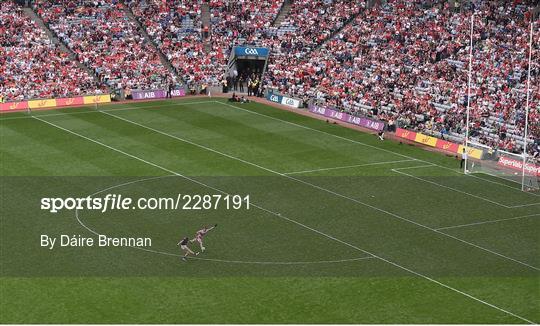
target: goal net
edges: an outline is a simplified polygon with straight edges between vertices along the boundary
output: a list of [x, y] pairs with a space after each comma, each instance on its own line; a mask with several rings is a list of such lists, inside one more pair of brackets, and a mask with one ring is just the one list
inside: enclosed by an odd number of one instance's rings
[[531, 156], [526, 156], [524, 160], [523, 155], [511, 153], [501, 150], [497, 150], [478, 144], [469, 145], [474, 148], [478, 148], [483, 150], [483, 154], [481, 159], [469, 158], [466, 165], [466, 173], [483, 174], [496, 178], [504, 179], [509, 182], [514, 183], [524, 191], [538, 191], [540, 188], [540, 164]]

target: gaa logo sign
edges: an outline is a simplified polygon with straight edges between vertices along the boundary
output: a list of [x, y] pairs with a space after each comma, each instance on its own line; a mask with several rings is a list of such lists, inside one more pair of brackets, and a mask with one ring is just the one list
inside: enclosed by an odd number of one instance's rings
[[278, 103], [280, 102], [279, 97], [275, 95], [271, 95], [270, 97], [270, 101]]
[[246, 48], [244, 51], [246, 55], [259, 55], [258, 51], [256, 50], [258, 49], [252, 48]]
[[285, 104], [294, 106], [295, 105], [295, 101], [291, 99], [288, 98], [285, 100]]

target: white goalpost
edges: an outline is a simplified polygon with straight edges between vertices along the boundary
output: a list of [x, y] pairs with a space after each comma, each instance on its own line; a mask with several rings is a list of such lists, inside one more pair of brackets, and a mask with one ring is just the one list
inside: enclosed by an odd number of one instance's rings
[[528, 62], [525, 103], [524, 113], [525, 117], [523, 135], [515, 139], [518, 144], [522, 146], [522, 152], [518, 154], [496, 148], [490, 147], [470, 139], [470, 103], [472, 71], [474, 20], [474, 12], [471, 19], [468, 79], [467, 99], [465, 147], [467, 151], [476, 151], [477, 154], [481, 153], [480, 157], [471, 158], [469, 154], [465, 159], [464, 173], [480, 173], [494, 177], [500, 178], [516, 184], [516, 189], [519, 185], [522, 191], [538, 191], [540, 188], [540, 166], [532, 156], [528, 154], [528, 145], [533, 144], [529, 134], [530, 128], [530, 122], [529, 118], [531, 89], [530, 88], [533, 44], [533, 22], [530, 23], [530, 30], [528, 52]]
[[531, 71], [532, 58], [532, 54], [533, 48], [532, 49], [533, 31], [533, 22], [531, 18], [530, 27], [529, 47], [528, 70], [527, 81], [526, 96], [525, 119], [524, 133], [523, 144], [523, 161], [522, 184], [522, 190], [527, 190], [525, 181], [526, 177], [526, 173], [528, 161], [528, 155], [527, 151], [528, 145], [529, 115], [530, 83]]
[[[475, 15], [473, 11], [471, 18], [470, 34], [469, 55], [468, 79], [467, 94], [467, 98], [466, 121], [466, 125], [465, 146], [465, 150], [468, 151], [469, 149], [469, 138], [470, 116], [470, 101], [471, 91], [472, 69], [473, 43], [474, 23], [474, 17]], [[465, 174], [469, 173], [468, 165], [470, 161], [467, 154], [464, 159], [465, 160], [464, 169]]]

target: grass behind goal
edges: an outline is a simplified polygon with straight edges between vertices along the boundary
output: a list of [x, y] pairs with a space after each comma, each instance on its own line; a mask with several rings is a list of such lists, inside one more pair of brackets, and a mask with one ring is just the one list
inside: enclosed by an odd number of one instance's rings
[[[461, 174], [458, 160], [412, 146], [379, 141], [377, 137], [256, 103], [237, 105], [202, 98], [171, 101], [119, 104], [93, 108], [69, 109], [0, 116], [2, 183], [0, 315], [1, 323], [522, 323], [540, 321], [538, 222], [540, 197], [496, 178]], [[215, 193], [217, 189], [230, 193], [249, 194], [256, 207], [248, 211], [173, 212], [169, 211], [112, 212], [108, 214], [61, 212], [55, 215], [39, 210], [39, 198], [47, 196], [87, 195], [113, 187], [114, 192], [136, 197], [182, 193]], [[144, 234], [154, 238], [153, 253], [130, 248], [80, 249], [66, 248], [52, 252], [39, 247], [39, 233], [92, 235], [92, 231], [113, 236]], [[178, 256], [177, 240], [212, 222], [220, 226], [207, 237], [207, 251], [201, 258], [182, 263]]]

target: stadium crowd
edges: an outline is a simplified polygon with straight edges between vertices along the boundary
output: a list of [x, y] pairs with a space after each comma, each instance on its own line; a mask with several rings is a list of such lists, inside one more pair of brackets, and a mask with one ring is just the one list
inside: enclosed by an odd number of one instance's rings
[[184, 77], [189, 83], [206, 81], [209, 79], [217, 84], [215, 74], [216, 68], [211, 59], [205, 52], [202, 40], [201, 9], [201, 0], [174, 1], [170, 0], [163, 1], [159, 0], [129, 0], [127, 3], [132, 12], [141, 23], [152, 40], [177, 71], [178, 75]]
[[[425, 1], [395, 1], [363, 11], [354, 21], [327, 43], [290, 69], [290, 62], [273, 62], [267, 74], [268, 83], [282, 92], [305, 98], [323, 99], [327, 104], [358, 114], [368, 114], [383, 120], [397, 120], [399, 125], [462, 141], [466, 124], [467, 89], [470, 21], [470, 10], [452, 11], [444, 0], [427, 6]], [[495, 2], [475, 1], [476, 19], [473, 40], [473, 68], [471, 100], [471, 136], [474, 141], [510, 151], [518, 150], [524, 131], [525, 85], [528, 63], [528, 7], [512, 1], [505, 5]], [[530, 133], [535, 140], [539, 137], [538, 94], [538, 65], [532, 70], [530, 112]], [[532, 62], [538, 62], [538, 44]]]
[[[239, 1], [223, 0], [191, 0], [187, 1], [129, 0], [128, 4], [134, 14], [142, 23], [148, 33], [177, 70], [179, 74], [187, 78], [189, 82], [202, 82], [213, 85], [221, 84], [230, 51], [234, 45], [247, 44], [263, 46], [271, 48], [272, 60], [286, 63], [303, 57], [329, 37], [360, 11], [366, 4], [362, 1], [338, 0], [318, 0], [314, 1], [298, 0], [292, 2], [290, 12], [278, 26], [272, 26], [284, 2], [268, 0], [243, 0]], [[208, 5], [210, 13], [209, 47], [205, 49], [203, 29], [201, 21], [201, 7], [204, 2]], [[186, 29], [187, 24], [190, 28]]]
[[[467, 108], [470, 103], [470, 128], [473, 141], [509, 151], [519, 151], [524, 131], [530, 14], [534, 0], [473, 1], [458, 8], [450, 8], [450, 2], [441, 0], [390, 0], [368, 9], [365, 1], [339, 0], [295, 0], [288, 3], [282, 0], [66, 0], [60, 3], [49, 0], [34, 0], [32, 6], [47, 25], [75, 54], [78, 60], [98, 75], [97, 82], [51, 43], [44, 33], [10, 1], [1, 2], [0, 41], [8, 56], [1, 56], [0, 92], [10, 99], [57, 96], [97, 91], [97, 84], [105, 83], [112, 88], [161, 88], [176, 80], [159, 58], [160, 51], [191, 90], [194, 84], [211, 85], [229, 85], [237, 90], [238, 80], [257, 83], [257, 95], [265, 86], [307, 100], [314, 99], [355, 114], [369, 115], [402, 126], [463, 142]], [[233, 45], [250, 44], [270, 48], [271, 57], [263, 81], [259, 70], [244, 76], [227, 76], [225, 72], [229, 54]], [[529, 131], [532, 139], [540, 138], [540, 109], [539, 68], [537, 64], [531, 68]], [[468, 91], [471, 14], [475, 11], [471, 89], [470, 97]], [[535, 28], [532, 61], [538, 63], [540, 59], [538, 23]], [[276, 23], [280, 10], [286, 4], [291, 10]], [[203, 7], [208, 11], [209, 26], [203, 26]], [[146, 32], [158, 51], [144, 38]], [[133, 14], [144, 30], [140, 30]]]
[[25, 14], [20, 6], [16, 6], [12, 0], [0, 2], [0, 96], [7, 101], [37, 98], [66, 97], [72, 95], [86, 94], [99, 92], [100, 89], [89, 74], [56, 45], [52, 43], [45, 31], [40, 28]]
[[49, 0], [34, 0], [33, 5], [35, 10], [52, 31], [76, 54], [78, 60], [92, 69], [102, 82], [116, 88], [155, 88], [166, 84], [172, 77], [169, 72], [161, 62], [158, 53], [148, 43], [141, 34], [135, 22], [129, 18], [123, 4], [116, 0], [96, 0], [92, 1], [80, 0], [67, 0], [60, 3]]

